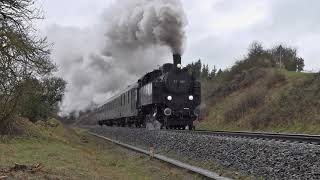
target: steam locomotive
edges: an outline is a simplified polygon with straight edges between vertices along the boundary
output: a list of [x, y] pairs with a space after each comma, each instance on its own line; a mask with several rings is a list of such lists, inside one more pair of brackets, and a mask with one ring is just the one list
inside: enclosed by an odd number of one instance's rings
[[110, 99], [103, 105], [96, 109], [94, 113], [94, 118], [100, 126], [105, 125], [110, 126], [114, 126], [149, 127], [156, 129], [164, 128], [169, 129], [188, 129], [190, 130], [194, 128], [193, 121], [195, 121], [199, 115], [198, 107], [201, 102], [201, 85], [200, 83], [193, 74], [189, 73], [187, 68], [182, 68], [181, 63], [181, 57], [178, 53], [173, 56], [173, 63], [168, 63], [153, 71], [146, 74], [135, 83], [118, 93]]

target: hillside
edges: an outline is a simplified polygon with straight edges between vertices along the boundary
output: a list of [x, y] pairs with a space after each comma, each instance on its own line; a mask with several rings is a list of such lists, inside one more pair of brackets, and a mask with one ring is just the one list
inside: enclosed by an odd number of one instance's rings
[[320, 95], [320, 76], [316, 73], [291, 72], [283, 69], [271, 68], [251, 68], [235, 75], [231, 80], [223, 83], [219, 82], [219, 79], [204, 81], [203, 86], [204, 95], [203, 99], [206, 99], [203, 118], [197, 126], [198, 129], [223, 130], [243, 130], [287, 132], [316, 133], [320, 133], [320, 103], [319, 99]]
[[210, 72], [205, 64], [201, 70], [201, 61], [191, 65], [191, 70], [197, 71], [201, 78], [202, 82], [202, 116], [200, 121], [197, 125], [197, 129], [228, 130], [244, 130], [265, 131], [288, 132], [313, 133], [320, 133], [320, 100], [320, 73], [303, 73], [304, 63], [304, 59], [298, 56], [296, 49], [280, 45], [274, 47], [270, 49], [264, 49], [260, 43], [253, 43], [249, 48], [248, 54], [243, 59], [239, 60], [230, 68], [223, 71], [221, 69], [217, 72], [215, 68]]

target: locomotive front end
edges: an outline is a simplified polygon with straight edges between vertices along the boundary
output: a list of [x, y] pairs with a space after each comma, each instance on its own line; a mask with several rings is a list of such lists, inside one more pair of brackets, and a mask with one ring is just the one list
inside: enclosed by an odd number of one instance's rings
[[165, 75], [164, 79], [165, 81], [165, 88], [166, 90], [163, 99], [165, 105], [165, 109], [163, 111], [166, 120], [166, 124], [170, 127], [177, 127], [177, 128], [186, 126], [191, 127], [193, 127], [193, 121], [198, 118], [199, 113], [197, 108], [200, 104], [201, 100], [200, 84], [193, 76], [189, 74], [188, 70], [186, 68], [182, 68], [181, 63], [181, 55], [174, 55], [174, 62], [173, 69]]

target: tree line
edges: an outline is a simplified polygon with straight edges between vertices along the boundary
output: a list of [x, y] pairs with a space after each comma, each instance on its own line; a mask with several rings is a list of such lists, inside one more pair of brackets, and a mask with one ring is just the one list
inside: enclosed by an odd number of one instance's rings
[[0, 129], [3, 133], [16, 116], [20, 116], [28, 117], [34, 120], [36, 118], [45, 118], [57, 111], [57, 104], [61, 100], [65, 87], [65, 81], [52, 75], [57, 68], [50, 59], [50, 52], [47, 40], [36, 35], [36, 30], [33, 26], [34, 22], [42, 18], [40, 9], [36, 8], [34, 0], [1, 0], [0, 3]]
[[304, 59], [297, 55], [297, 49], [289, 47], [285, 45], [277, 45], [269, 49], [263, 48], [262, 44], [258, 42], [253, 42], [249, 47], [247, 55], [243, 59], [236, 61], [235, 65], [230, 68], [223, 71], [220, 69], [218, 70], [215, 65], [211, 70], [207, 64], [203, 64], [200, 59], [197, 61], [187, 65], [188, 71], [196, 77], [201, 80], [210, 80], [216, 77], [223, 76], [232, 76], [244, 70], [247, 70], [254, 67], [267, 68], [278, 68], [285, 69], [289, 71], [303, 71], [305, 66]]

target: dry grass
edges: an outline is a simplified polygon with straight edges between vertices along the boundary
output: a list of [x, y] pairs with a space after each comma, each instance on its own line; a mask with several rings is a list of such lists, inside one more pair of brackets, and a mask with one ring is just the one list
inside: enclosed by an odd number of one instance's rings
[[[33, 129], [42, 130], [39, 134], [31, 137], [7, 138], [2, 137], [2, 143], [0, 143], [0, 176], [5, 175], [15, 179], [106, 179], [182, 179], [199, 179], [198, 176], [189, 173], [153, 159], [147, 156], [127, 150], [115, 145], [87, 134], [86, 130], [78, 129], [64, 129], [61, 124], [56, 127], [51, 127], [40, 125], [36, 126], [29, 124]], [[41, 163], [44, 168], [40, 171], [33, 174], [27, 172], [1, 173], [1, 169], [3, 169], [14, 166], [14, 163], [30, 165], [37, 163]]]
[[[290, 72], [283, 70], [265, 69], [266, 75], [262, 78], [251, 83], [251, 85], [237, 90], [226, 96], [215, 100], [211, 106], [207, 107], [207, 116], [197, 126], [198, 129], [220, 130], [259, 130], [266, 131], [289, 132], [311, 133], [315, 134], [320, 133], [320, 126], [318, 125], [320, 121], [319, 101], [318, 100], [320, 83], [314, 78], [318, 78], [315, 74], [311, 74], [296, 72]], [[264, 100], [259, 103], [249, 101], [248, 97], [261, 97], [264, 96]]]

